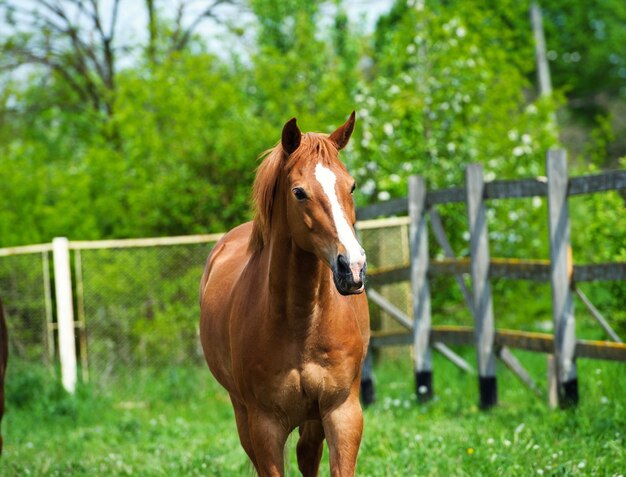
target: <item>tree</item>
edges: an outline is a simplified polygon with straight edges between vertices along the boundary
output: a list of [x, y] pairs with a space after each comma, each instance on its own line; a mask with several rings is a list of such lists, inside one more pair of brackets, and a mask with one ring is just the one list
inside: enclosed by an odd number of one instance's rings
[[[118, 39], [118, 21], [122, 7], [120, 0], [109, 2], [109, 11], [105, 12], [101, 0], [0, 0], [0, 15], [4, 16], [9, 32], [0, 44], [0, 70], [10, 70], [26, 64], [39, 65], [57, 75], [81, 104], [87, 104], [110, 119], [114, 112], [117, 73], [119, 57], [136, 49], [137, 45], [125, 44]], [[202, 10], [189, 20], [187, 13], [192, 0], [180, 0], [177, 5], [174, 24], [165, 41], [159, 41], [158, 34], [168, 31], [158, 26], [158, 9], [155, 0], [145, 0], [148, 19], [148, 37], [147, 54], [150, 59], [155, 60], [157, 44], [165, 44], [168, 53], [181, 50], [187, 46], [200, 23], [209, 18], [219, 21], [219, 7], [228, 4], [235, 5], [237, 0], [203, 0]]]

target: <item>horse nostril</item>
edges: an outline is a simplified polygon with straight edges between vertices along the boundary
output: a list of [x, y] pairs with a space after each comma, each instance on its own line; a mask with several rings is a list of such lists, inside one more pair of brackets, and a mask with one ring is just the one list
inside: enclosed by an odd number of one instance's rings
[[351, 274], [350, 267], [349, 263], [347, 259], [344, 255], [340, 254], [337, 258], [337, 271], [339, 275], [349, 275]]

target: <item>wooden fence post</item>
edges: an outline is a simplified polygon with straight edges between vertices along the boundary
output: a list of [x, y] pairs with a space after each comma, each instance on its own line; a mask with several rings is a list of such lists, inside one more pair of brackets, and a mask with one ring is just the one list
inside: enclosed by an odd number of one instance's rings
[[77, 378], [76, 344], [75, 340], [72, 289], [70, 265], [69, 244], [68, 239], [64, 237], [53, 238], [53, 254], [55, 289], [55, 293], [57, 305], [57, 316], [60, 362], [63, 387], [70, 393], [74, 394]]
[[562, 150], [550, 150], [547, 157], [549, 236], [550, 244], [552, 303], [554, 330], [554, 354], [556, 367], [557, 387], [559, 404], [562, 408], [574, 405], [578, 402], [578, 388], [575, 355], [576, 342], [572, 282], [573, 269], [572, 252], [570, 241], [570, 223], [568, 207], [568, 180], [566, 152]]
[[484, 201], [484, 189], [483, 170], [481, 164], [470, 164], [466, 170], [467, 206], [470, 237], [471, 265], [471, 272], [473, 295], [473, 311], [475, 326], [476, 345], [479, 375], [480, 407], [486, 409], [497, 404], [496, 357], [494, 346], [494, 320], [491, 287], [488, 275], [490, 259], [488, 238], [486, 209]]
[[428, 232], [426, 220], [426, 186], [423, 177], [411, 176], [409, 180], [409, 199], [408, 204], [410, 220], [411, 283], [414, 325], [413, 332], [414, 356], [414, 365], [416, 385], [416, 394], [419, 402], [428, 402], [433, 395], [432, 370], [432, 354], [429, 341], [431, 328], [431, 308], [429, 284], [427, 275], [429, 262], [428, 239]]

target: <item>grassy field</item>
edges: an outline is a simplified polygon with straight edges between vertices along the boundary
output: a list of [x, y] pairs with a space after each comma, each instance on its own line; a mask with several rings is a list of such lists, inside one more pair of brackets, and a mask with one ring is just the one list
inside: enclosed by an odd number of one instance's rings
[[[579, 361], [581, 403], [576, 410], [553, 411], [521, 385], [503, 368], [499, 369], [500, 405], [489, 413], [477, 410], [477, 379], [458, 370], [439, 356], [435, 357], [435, 388], [438, 398], [424, 407], [416, 404], [409, 355], [405, 359], [383, 359], [376, 368], [378, 402], [365, 411], [365, 431], [359, 458], [358, 476], [476, 476], [585, 475], [614, 476], [626, 474], [626, 365], [594, 361]], [[0, 463], [0, 476], [233, 476], [252, 474], [236, 435], [232, 411], [226, 395], [214, 382], [206, 368], [168, 369], [149, 374], [144, 373], [104, 390], [81, 386], [75, 398], [66, 397], [46, 371], [11, 363], [8, 410], [3, 425], [6, 447]], [[545, 356], [526, 354], [519, 355], [537, 379], [545, 385]], [[288, 442], [287, 475], [297, 475], [295, 437]], [[321, 475], [329, 475], [325, 453]], [[469, 360], [473, 360], [470, 350], [464, 350]]]

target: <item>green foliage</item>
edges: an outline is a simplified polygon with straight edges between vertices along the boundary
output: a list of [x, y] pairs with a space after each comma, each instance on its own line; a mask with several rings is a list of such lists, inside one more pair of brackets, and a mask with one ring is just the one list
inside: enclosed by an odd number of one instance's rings
[[602, 85], [603, 92], [613, 97], [626, 97], [626, 56], [622, 47], [626, 42], [626, 4], [620, 0], [596, 0], [585, 2], [573, 2], [569, 0], [556, 0], [541, 2], [544, 18], [546, 36], [552, 76], [555, 84], [568, 87], [570, 96], [587, 103], [581, 106], [593, 110], [600, 105], [594, 103], [593, 97], [598, 94], [598, 86]]
[[[550, 118], [556, 104], [546, 101], [527, 102], [522, 92], [529, 86], [525, 75], [533, 68], [532, 56], [524, 57], [522, 53], [531, 47], [530, 31], [520, 39], [508, 27], [498, 8], [484, 6], [484, 2], [454, 2], [430, 8], [398, 1], [389, 16], [381, 20], [377, 34], [373, 83], [363, 85], [359, 95], [362, 135], [355, 164], [361, 182], [366, 184], [366, 193], [374, 199], [405, 195], [407, 176], [417, 173], [424, 175], [432, 187], [459, 185], [463, 180], [463, 165], [472, 162], [484, 162], [488, 177], [516, 177], [540, 174], [546, 150], [556, 144], [556, 129]], [[357, 159], [368, 157], [364, 164]]]

